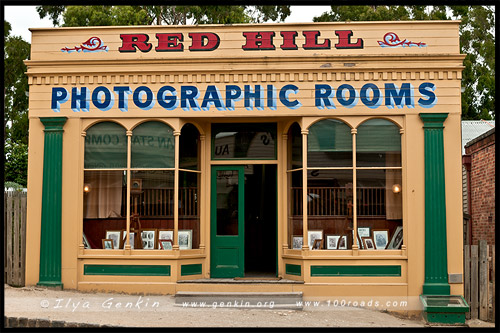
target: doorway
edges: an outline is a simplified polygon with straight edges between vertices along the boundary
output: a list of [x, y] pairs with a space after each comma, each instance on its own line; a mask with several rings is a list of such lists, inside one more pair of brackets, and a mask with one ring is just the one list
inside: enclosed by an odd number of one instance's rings
[[243, 166], [212, 166], [211, 225], [211, 277], [215, 278], [228, 277], [275, 277], [277, 273], [277, 167], [273, 164], [251, 164]]

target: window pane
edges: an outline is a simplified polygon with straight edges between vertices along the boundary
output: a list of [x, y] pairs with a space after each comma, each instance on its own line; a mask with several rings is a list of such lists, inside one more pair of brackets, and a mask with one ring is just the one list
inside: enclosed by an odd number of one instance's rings
[[254, 123], [236, 124], [230, 123], [228, 124], [212, 124], [212, 159], [218, 160], [235, 159], [276, 159], [276, 138], [277, 128], [275, 123]]
[[200, 236], [199, 196], [200, 173], [179, 171], [179, 230], [182, 230], [179, 240], [180, 249], [195, 249], [199, 248]]
[[322, 231], [322, 241], [320, 249], [337, 250], [348, 249], [352, 248], [352, 205], [353, 195], [352, 191], [353, 181], [353, 177], [352, 170], [308, 170], [308, 230], [313, 231]]
[[141, 124], [134, 129], [131, 142], [131, 164], [132, 168], [174, 168], [174, 139], [172, 129], [166, 124], [159, 122], [152, 121]]
[[303, 230], [302, 213], [303, 215], [302, 204], [302, 170], [287, 173], [288, 179], [288, 207], [289, 225], [288, 223], [289, 248], [294, 249], [300, 249], [302, 246]]
[[372, 119], [365, 122], [358, 127], [356, 140], [357, 166], [362, 167], [367, 166], [376, 167], [391, 166], [389, 167], [401, 166], [401, 137], [398, 126], [388, 120], [382, 119]]
[[83, 190], [84, 194], [83, 211], [84, 220], [83, 227], [83, 236], [85, 248], [98, 249], [102, 249], [102, 240], [111, 238], [115, 239], [113, 248], [118, 249], [122, 245], [119, 241], [121, 231], [126, 228], [126, 171], [109, 171], [93, 170], [84, 172], [84, 186]]
[[135, 219], [131, 219], [131, 237], [133, 232], [134, 243], [131, 243], [132, 248], [145, 250], [160, 249], [159, 239], [172, 239], [174, 224], [173, 220], [174, 202], [174, 171], [166, 170], [142, 170], [140, 171], [132, 171], [131, 176], [131, 188], [130, 205], [131, 215], [138, 215], [138, 223]]
[[[400, 248], [402, 240], [398, 237], [403, 235], [398, 232], [402, 230], [402, 175], [401, 170], [357, 170], [357, 214], [358, 228], [364, 228], [363, 232], [373, 241], [375, 249], [396, 249]], [[392, 243], [391, 244], [392, 237], [396, 237]]]
[[288, 142], [289, 148], [288, 152], [289, 160], [288, 167], [293, 170], [302, 167], [302, 136], [300, 126], [295, 122], [290, 128], [288, 132]]
[[239, 200], [238, 187], [239, 177], [238, 179], [239, 172], [236, 170], [218, 170], [216, 177], [216, 190], [217, 210], [216, 214], [217, 230], [217, 235], [238, 235], [238, 206]]
[[179, 165], [181, 169], [199, 170], [199, 131], [193, 124], [187, 124], [183, 126], [179, 140]]
[[85, 142], [85, 155], [84, 168], [89, 169], [122, 168], [127, 168], [127, 140], [125, 128], [113, 122], [102, 122], [92, 126], [86, 131]]
[[308, 166], [313, 167], [347, 167], [352, 166], [352, 136], [350, 127], [340, 121], [332, 119], [326, 119], [312, 125], [309, 130], [308, 139]]
[[174, 184], [174, 171], [167, 170], [143, 171], [132, 171], [131, 176], [131, 214], [138, 214], [140, 218], [159, 217], [173, 217], [174, 193], [173, 194]]

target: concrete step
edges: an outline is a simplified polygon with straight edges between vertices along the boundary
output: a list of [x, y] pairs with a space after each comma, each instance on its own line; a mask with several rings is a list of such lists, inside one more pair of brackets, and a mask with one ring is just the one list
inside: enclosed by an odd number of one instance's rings
[[194, 292], [180, 291], [175, 294], [175, 305], [185, 307], [222, 308], [263, 309], [278, 309], [303, 310], [302, 306], [303, 296], [302, 292]]

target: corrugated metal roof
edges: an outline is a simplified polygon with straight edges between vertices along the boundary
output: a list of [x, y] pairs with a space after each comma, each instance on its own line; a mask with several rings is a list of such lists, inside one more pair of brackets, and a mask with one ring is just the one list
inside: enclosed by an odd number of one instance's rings
[[461, 122], [462, 136], [462, 155], [466, 154], [464, 148], [467, 143], [472, 140], [491, 129], [495, 127], [495, 120], [465, 120]]

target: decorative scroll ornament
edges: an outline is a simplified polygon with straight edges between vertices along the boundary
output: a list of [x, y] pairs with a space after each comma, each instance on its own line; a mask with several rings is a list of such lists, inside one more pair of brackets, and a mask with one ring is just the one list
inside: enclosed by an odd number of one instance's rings
[[60, 50], [63, 52], [69, 52], [67, 53], [76, 52], [99, 52], [103, 51], [107, 52], [108, 50], [108, 46], [104, 46], [101, 40], [97, 37], [92, 37], [83, 43], [79, 46], [74, 46], [76, 47], [72, 48], [65, 47]]
[[391, 32], [384, 34], [383, 41], [378, 41], [379, 45], [382, 47], [404, 47], [408, 46], [409, 47], [415, 46], [422, 47], [426, 47], [427, 45], [426, 44], [422, 42], [416, 43], [406, 40], [401, 41], [397, 35], [398, 34], [396, 34], [392, 32]]

